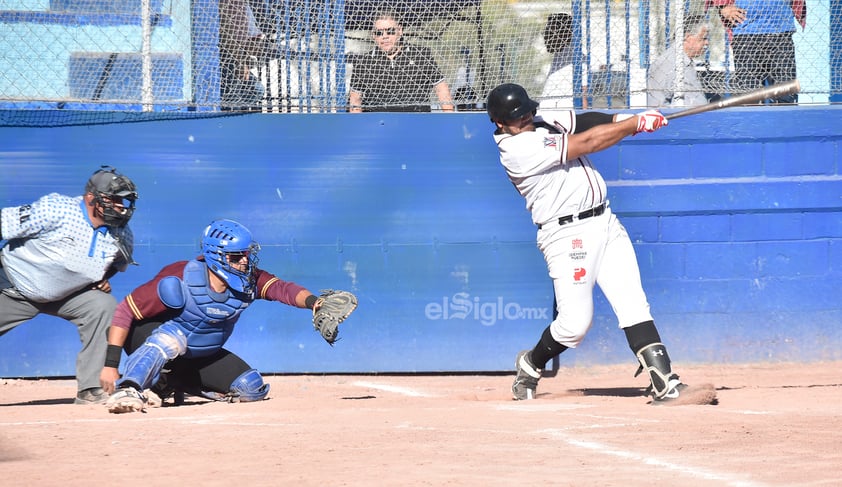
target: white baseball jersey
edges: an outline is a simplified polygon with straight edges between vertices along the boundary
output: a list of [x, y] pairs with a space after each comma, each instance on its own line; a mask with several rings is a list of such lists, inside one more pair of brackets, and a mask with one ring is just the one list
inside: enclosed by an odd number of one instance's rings
[[[578, 346], [591, 326], [593, 317], [593, 287], [598, 284], [618, 317], [620, 327], [625, 328], [652, 319], [642, 286], [633, 247], [625, 229], [608, 207], [599, 215], [558, 224], [559, 218], [577, 215], [607, 202], [605, 181], [586, 156], [567, 161], [568, 136], [575, 131], [575, 114], [571, 111], [540, 110], [535, 118], [536, 130], [513, 135], [495, 133], [501, 161], [510, 179], [524, 198], [533, 222], [541, 226], [537, 233], [537, 243], [544, 256], [554, 287], [558, 316], [549, 326], [554, 340], [570, 348]], [[554, 130], [547, 129], [543, 124], [549, 124]]]
[[95, 229], [89, 219], [82, 196], [71, 197], [51, 193], [28, 205], [3, 208], [0, 212], [0, 235], [9, 242], [2, 249], [3, 268], [9, 279], [21, 295], [35, 302], [50, 302], [60, 300], [81, 289], [103, 279], [111, 266], [123, 272], [128, 265], [128, 256], [122, 254], [117, 243], [118, 238], [127, 255], [131, 255], [133, 248], [133, 235], [128, 226], [117, 229], [104, 226]]
[[574, 215], [602, 204], [606, 199], [606, 185], [602, 177], [594, 168], [587, 156], [567, 161], [568, 134], [575, 131], [575, 113], [570, 110], [540, 110], [534, 120], [537, 125], [544, 122], [556, 128], [560, 133], [538, 126], [534, 132], [522, 132], [517, 135], [495, 134], [494, 138], [500, 151], [500, 160], [513, 184], [526, 201], [526, 207], [532, 214], [533, 222], [539, 226], [565, 216]]

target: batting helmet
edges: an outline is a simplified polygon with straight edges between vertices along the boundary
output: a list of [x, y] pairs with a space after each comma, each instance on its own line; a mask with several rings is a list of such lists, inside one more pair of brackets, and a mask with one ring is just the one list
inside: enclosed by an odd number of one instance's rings
[[489, 94], [487, 100], [487, 110], [490, 117], [493, 122], [505, 122], [511, 120], [515, 120], [522, 117], [528, 113], [533, 112], [537, 109], [539, 103], [531, 99], [523, 87], [517, 84], [509, 83], [504, 83], [494, 88]]
[[133, 215], [135, 202], [138, 198], [135, 184], [127, 177], [118, 173], [114, 167], [104, 165], [92, 175], [86, 184], [85, 192], [93, 194], [95, 202], [102, 208], [100, 216], [108, 226], [124, 227]]
[[[254, 290], [255, 284], [255, 270], [258, 260], [259, 244], [253, 240], [251, 232], [244, 226], [234, 221], [222, 219], [213, 221], [204, 231], [202, 239], [202, 252], [209, 269], [226, 283], [233, 290], [247, 294], [251, 294]], [[243, 257], [247, 258], [246, 270], [240, 270], [232, 265], [240, 263]]]

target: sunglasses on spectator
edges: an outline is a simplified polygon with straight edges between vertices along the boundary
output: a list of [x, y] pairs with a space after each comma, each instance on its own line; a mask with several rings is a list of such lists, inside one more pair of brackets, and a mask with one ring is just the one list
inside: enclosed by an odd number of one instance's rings
[[374, 36], [379, 37], [386, 35], [392, 36], [397, 34], [397, 28], [393, 27], [390, 28], [374, 30], [373, 32]]

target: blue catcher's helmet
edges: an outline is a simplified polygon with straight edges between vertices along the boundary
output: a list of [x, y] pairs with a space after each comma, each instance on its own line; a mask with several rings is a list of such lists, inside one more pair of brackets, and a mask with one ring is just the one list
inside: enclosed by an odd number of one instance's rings
[[[255, 270], [258, 260], [259, 244], [253, 240], [251, 232], [241, 224], [231, 220], [222, 219], [213, 221], [205, 230], [202, 239], [202, 253], [209, 269], [216, 275], [225, 281], [229, 287], [235, 291], [248, 294], [253, 293], [256, 283]], [[245, 257], [247, 261], [245, 269], [241, 271], [232, 265], [241, 261]]]

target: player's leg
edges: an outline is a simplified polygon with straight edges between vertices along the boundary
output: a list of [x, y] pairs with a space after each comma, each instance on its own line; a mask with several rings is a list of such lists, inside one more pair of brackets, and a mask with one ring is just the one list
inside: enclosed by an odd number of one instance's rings
[[610, 227], [611, 236], [608, 242], [598, 278], [598, 284], [605, 295], [619, 321], [619, 327], [625, 331], [630, 348], [641, 363], [641, 368], [647, 372], [650, 378], [653, 397], [660, 398], [677, 394], [678, 376], [672, 373], [669, 358], [654, 323], [647, 298], [642, 286], [639, 269], [633, 246], [623, 225], [613, 215]]
[[201, 391], [199, 395], [215, 400], [233, 402], [247, 402], [263, 400], [268, 394], [271, 386], [264, 382], [260, 373], [235, 354], [227, 350], [223, 349], [210, 357], [193, 362], [199, 378]]
[[637, 259], [631, 242], [625, 229], [619, 221], [612, 214], [609, 237], [598, 278], [598, 283], [610, 304], [618, 319], [620, 328], [624, 330], [630, 348], [641, 364], [636, 375], [645, 371], [650, 379], [650, 389], [653, 400], [659, 402], [677, 400], [687, 387], [672, 370], [670, 358], [658, 332], [652, 317], [649, 304], [642, 286]]
[[115, 298], [111, 294], [95, 289], [90, 289], [75, 294], [59, 303], [52, 304], [42, 308], [48, 313], [65, 319], [75, 324], [81, 341], [81, 348], [77, 356], [76, 367], [76, 377], [78, 385], [77, 404], [103, 403], [109, 396], [100, 388], [100, 376], [105, 358], [107, 347], [107, 330], [110, 325], [117, 304]]
[[39, 314], [40, 310], [26, 299], [19, 295], [15, 295], [15, 291], [12, 290], [10, 294], [0, 291], [0, 336], [2, 336], [19, 325], [33, 318]]
[[171, 360], [185, 353], [187, 349], [187, 339], [183, 332], [176, 326], [171, 323], [164, 323], [153, 330], [140, 346], [135, 349], [128, 357], [122, 378], [117, 381], [118, 390], [113, 393], [107, 403], [110, 412], [117, 413], [140, 411], [144, 408], [147, 399], [142, 395], [142, 391], [157, 383], [164, 365]]
[[592, 325], [593, 305], [594, 270], [600, 266], [604, 239], [604, 224], [597, 220], [604, 217], [598, 217], [593, 221], [587, 220], [563, 227], [544, 242], [538, 242], [544, 254], [553, 283], [555, 300], [553, 321], [548, 325], [533, 348], [519, 353], [516, 358], [516, 376], [512, 386], [513, 397], [517, 400], [534, 399], [541, 374], [547, 362], [569, 348], [576, 348]]

